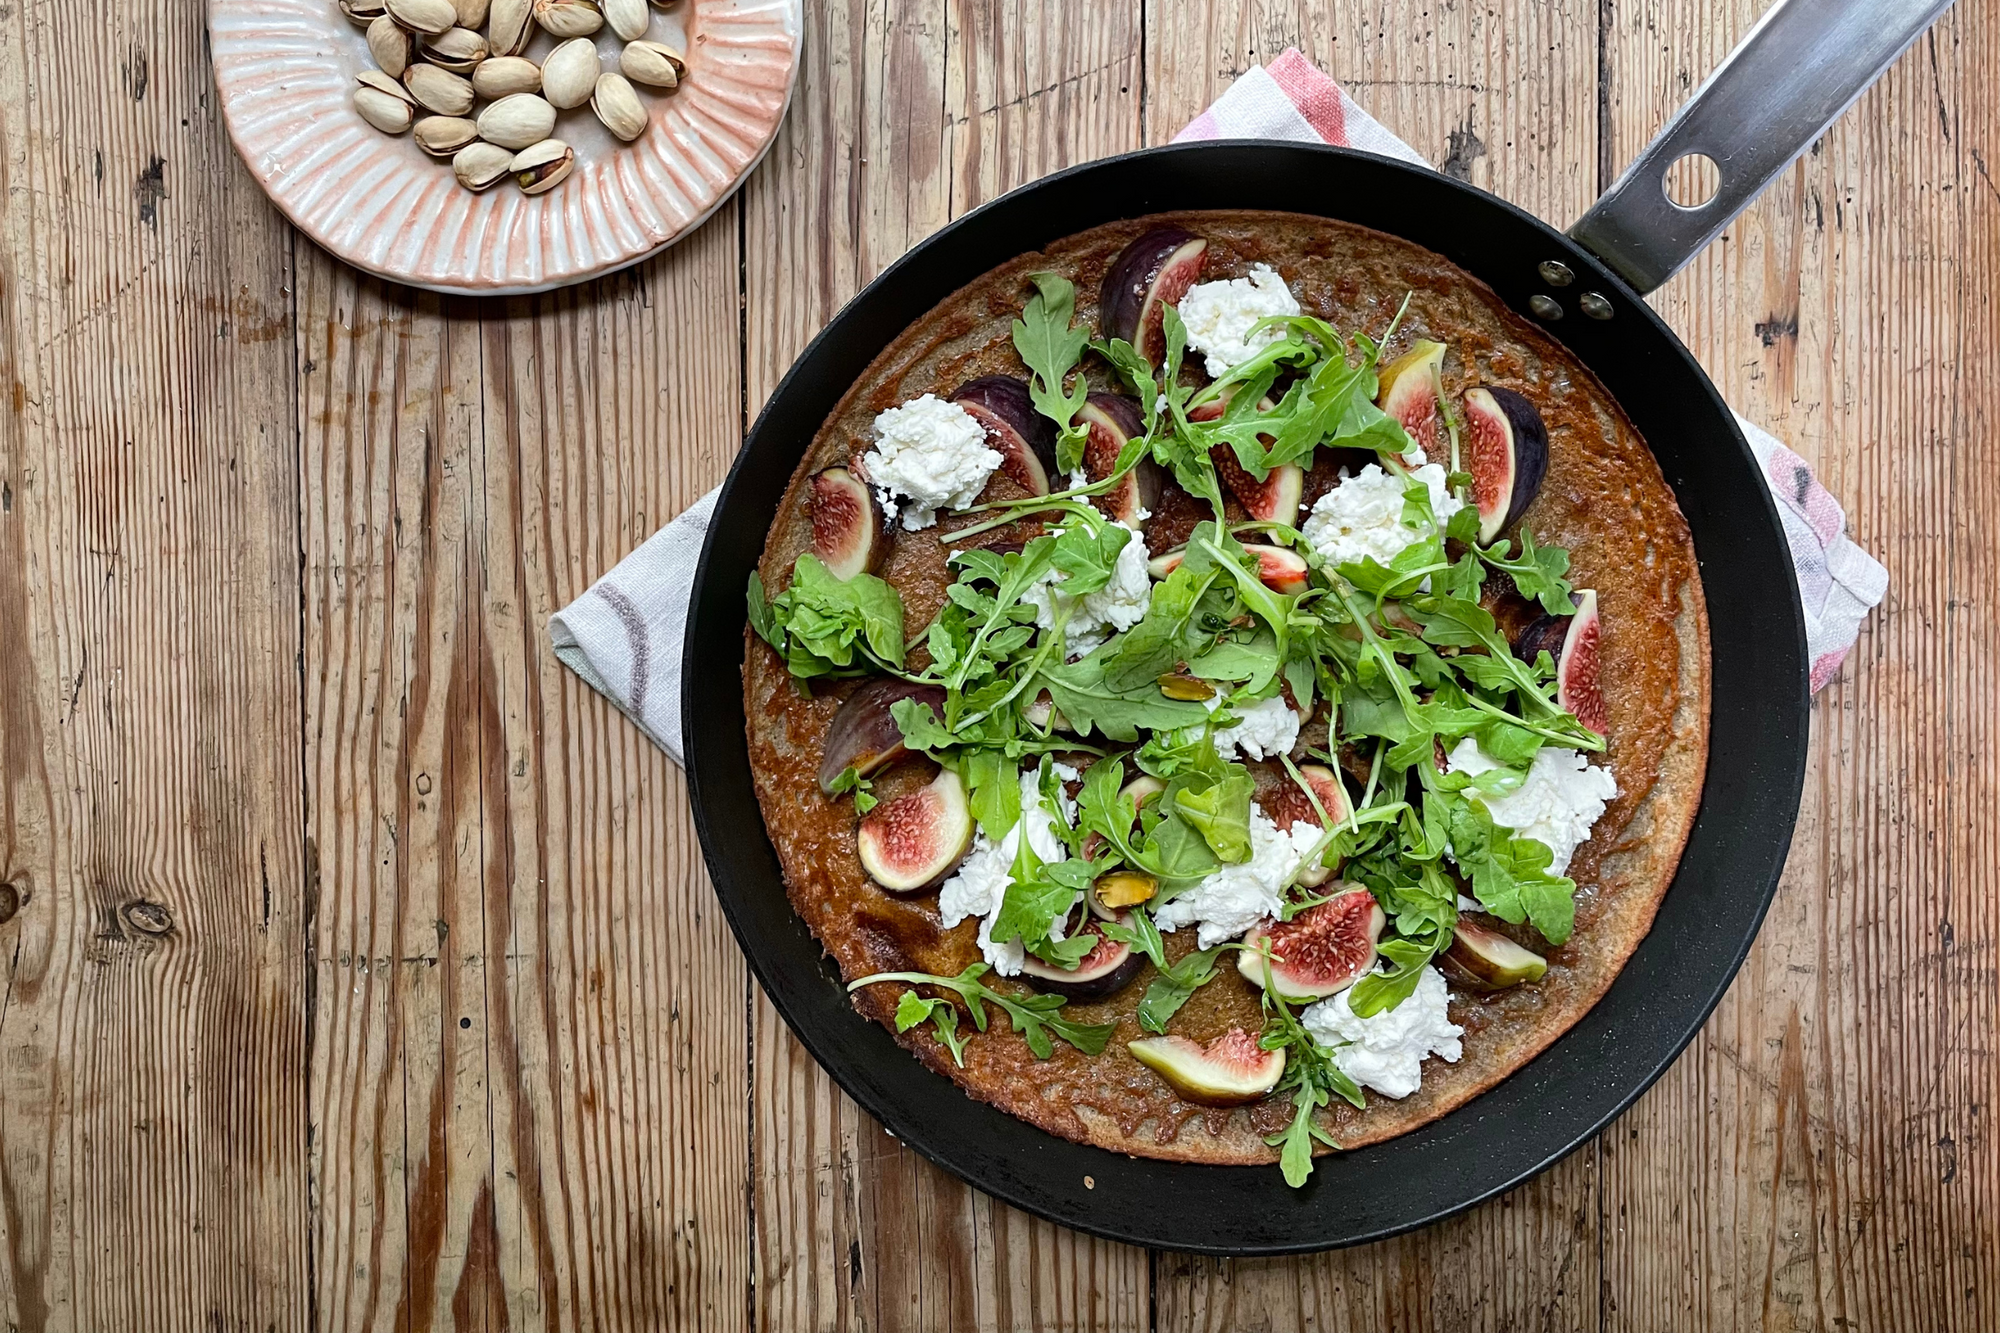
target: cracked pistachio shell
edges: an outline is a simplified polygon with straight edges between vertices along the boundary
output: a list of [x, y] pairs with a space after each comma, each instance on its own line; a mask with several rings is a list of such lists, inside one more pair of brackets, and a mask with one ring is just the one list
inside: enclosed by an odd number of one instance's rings
[[574, 166], [574, 154], [568, 145], [557, 139], [546, 139], [523, 150], [514, 157], [509, 170], [524, 193], [532, 195], [547, 191], [568, 177]]
[[395, 97], [370, 86], [357, 88], [353, 96], [353, 103], [358, 114], [373, 127], [387, 134], [400, 134], [410, 129], [415, 110], [406, 99]]
[[651, 16], [648, 0], [600, 0], [602, 11], [608, 24], [621, 39], [629, 42], [643, 38], [649, 29]]
[[472, 73], [471, 80], [476, 95], [484, 99], [495, 100], [516, 93], [533, 93], [541, 89], [541, 71], [533, 61], [517, 56], [493, 56], [482, 62]]
[[590, 99], [599, 73], [599, 58], [594, 42], [588, 38], [575, 38], [558, 45], [544, 60], [541, 73], [543, 97], [560, 111], [581, 106]]
[[457, 25], [457, 14], [451, 0], [386, 0], [387, 12], [396, 22], [416, 33], [427, 35], [439, 35]]
[[459, 151], [452, 159], [454, 175], [460, 184], [473, 191], [483, 191], [507, 178], [515, 153], [511, 150], [488, 142], [474, 142]]
[[413, 138], [421, 149], [431, 156], [450, 158], [477, 139], [477, 127], [472, 120], [458, 117], [428, 116], [418, 121], [413, 128]]
[[364, 70], [356, 75], [357, 82], [367, 88], [401, 101], [406, 105], [414, 107], [416, 102], [406, 88], [394, 78], [378, 70]]
[[487, 58], [489, 51], [488, 41], [477, 32], [463, 27], [456, 27], [439, 36], [425, 39], [421, 44], [423, 57], [434, 65], [459, 75], [469, 75]]
[[662, 43], [647, 41], [635, 41], [628, 44], [621, 53], [620, 68], [625, 76], [635, 82], [668, 89], [675, 88], [685, 73], [685, 62], [678, 51]]
[[371, 56], [384, 74], [391, 78], [400, 78], [412, 62], [415, 55], [415, 39], [410, 32], [399, 25], [385, 13], [379, 16], [368, 25], [366, 37]]
[[589, 36], [603, 26], [603, 14], [593, 0], [533, 0], [534, 17], [540, 27], [561, 40]]
[[464, 78], [435, 66], [421, 63], [409, 67], [404, 76], [404, 84], [417, 104], [428, 110], [444, 116], [464, 116], [470, 112], [474, 102], [473, 86]]
[[491, 0], [487, 28], [490, 51], [493, 56], [518, 56], [522, 54], [536, 29], [532, 19], [532, 0]]
[[356, 24], [365, 27], [369, 25], [377, 18], [387, 14], [385, 0], [339, 0], [338, 6], [343, 15]]
[[476, 119], [480, 137], [492, 143], [517, 151], [524, 149], [547, 138], [556, 121], [556, 109], [539, 95], [521, 93], [504, 97], [481, 110]]
[[630, 142], [638, 138], [646, 129], [650, 120], [631, 83], [619, 73], [606, 72], [598, 78], [590, 101], [593, 111], [609, 131], [621, 141]]

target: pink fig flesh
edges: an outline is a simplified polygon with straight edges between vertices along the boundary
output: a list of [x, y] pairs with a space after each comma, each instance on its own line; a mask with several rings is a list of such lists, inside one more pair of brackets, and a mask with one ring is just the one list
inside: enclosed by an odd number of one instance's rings
[[1440, 970], [1452, 981], [1466, 989], [1488, 992], [1539, 979], [1546, 973], [1546, 960], [1540, 955], [1472, 919], [1461, 917], [1455, 927], [1453, 943], [1439, 958]]
[[[1299, 776], [1304, 778], [1319, 806], [1317, 811], [1303, 786], [1281, 765], [1262, 762], [1248, 765], [1255, 784], [1254, 801], [1280, 830], [1288, 831], [1299, 821], [1322, 827], [1319, 810], [1324, 810], [1327, 819], [1337, 824], [1350, 814], [1350, 802], [1344, 785], [1332, 770], [1322, 765], [1311, 764], [1299, 766]], [[1297, 878], [1298, 883], [1307, 887], [1318, 887], [1332, 877], [1332, 869], [1323, 865], [1301, 871]]]
[[943, 687], [916, 684], [889, 677], [869, 679], [851, 693], [836, 712], [825, 736], [817, 779], [822, 792], [831, 795], [833, 783], [850, 766], [862, 777], [871, 777], [907, 755], [903, 735], [891, 712], [894, 703], [911, 698], [924, 704], [941, 719], [946, 696]]
[[1035, 410], [1027, 383], [1016, 377], [993, 374], [967, 382], [951, 394], [951, 400], [972, 415], [986, 432], [988, 445], [1003, 456], [999, 471], [1031, 495], [1050, 494], [1052, 477], [1056, 468], [1056, 434], [1054, 423]]
[[1577, 611], [1569, 616], [1542, 616], [1530, 623], [1514, 640], [1515, 654], [1532, 664], [1543, 651], [1549, 652], [1556, 667], [1558, 686], [1557, 704], [1587, 727], [1603, 736], [1608, 728], [1608, 708], [1600, 686], [1600, 618], [1595, 590], [1583, 589], [1571, 594]]
[[1414, 444], [1433, 460], [1440, 456], [1443, 431], [1437, 391], [1438, 377], [1446, 347], [1443, 343], [1420, 339], [1408, 352], [1380, 370], [1378, 404], [1385, 413], [1399, 422]]
[[1238, 954], [1241, 975], [1259, 985], [1266, 984], [1266, 950], [1268, 946], [1269, 985], [1286, 999], [1309, 1000], [1323, 998], [1347, 988], [1368, 971], [1376, 958], [1376, 945], [1386, 918], [1369, 889], [1336, 884], [1336, 891], [1325, 901], [1305, 910], [1288, 922], [1268, 920], [1244, 935], [1245, 949]]
[[[1029, 954], [1023, 962], [1023, 974], [1037, 989], [1061, 994], [1072, 1000], [1089, 1002], [1104, 999], [1129, 985], [1143, 967], [1146, 958], [1124, 944], [1106, 939], [1091, 917], [1086, 914], [1076, 928], [1077, 933], [1089, 933], [1099, 941], [1073, 972], [1059, 968]], [[1115, 918], [1122, 924], [1129, 923], [1129, 915], [1122, 914]]]
[[879, 565], [890, 539], [884, 515], [872, 488], [846, 467], [836, 465], [817, 474], [811, 480], [808, 503], [813, 553], [838, 580], [846, 581], [861, 573], [871, 572]]
[[1465, 426], [1461, 465], [1473, 477], [1472, 496], [1480, 517], [1479, 542], [1489, 545], [1522, 515], [1542, 487], [1548, 460], [1546, 429], [1537, 409], [1519, 393], [1496, 386], [1482, 386], [1469, 390], [1463, 398]]
[[[1289, 595], [1306, 591], [1309, 579], [1309, 568], [1304, 559], [1289, 549], [1259, 544], [1246, 544], [1244, 549], [1257, 563], [1259, 580], [1275, 591]], [[1176, 550], [1151, 558], [1147, 564], [1150, 577], [1162, 580], [1170, 576], [1184, 560], [1185, 551]]]
[[[1089, 431], [1083, 454], [1083, 468], [1090, 482], [1100, 481], [1111, 475], [1121, 452], [1129, 441], [1144, 433], [1143, 417], [1138, 402], [1128, 397], [1103, 393], [1091, 393], [1077, 418]], [[1145, 457], [1110, 490], [1093, 498], [1093, 503], [1107, 516], [1134, 528], [1158, 501], [1162, 478], [1161, 467], [1149, 457]]]
[[1177, 304], [1198, 279], [1206, 260], [1207, 241], [1179, 227], [1167, 226], [1151, 229], [1128, 244], [1107, 269], [1100, 291], [1099, 322], [1103, 338], [1127, 340], [1148, 363], [1158, 364], [1165, 353], [1163, 330], [1164, 307]]
[[1283, 1074], [1286, 1062], [1283, 1050], [1261, 1050], [1256, 1037], [1239, 1027], [1232, 1027], [1205, 1047], [1186, 1037], [1174, 1035], [1147, 1038], [1127, 1043], [1128, 1053], [1163, 1077], [1185, 1101], [1222, 1108], [1257, 1101], [1273, 1089]]
[[879, 804], [862, 818], [857, 834], [857, 849], [863, 869], [883, 888], [898, 893], [920, 892], [937, 887], [960, 865], [970, 848], [975, 828], [964, 785], [956, 773], [943, 768], [931, 784]]

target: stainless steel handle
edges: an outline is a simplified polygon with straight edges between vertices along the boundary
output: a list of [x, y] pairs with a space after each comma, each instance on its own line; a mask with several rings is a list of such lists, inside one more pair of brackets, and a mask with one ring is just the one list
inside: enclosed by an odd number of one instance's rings
[[[1702, 249], [1785, 169], [1950, 6], [1951, 0], [1778, 0], [1598, 202], [1568, 232], [1643, 294], [1660, 286]], [[1689, 154], [1705, 154], [1720, 167], [1720, 187], [1710, 200], [1691, 209], [1674, 203], [1666, 193], [1665, 178], [1669, 167]]]

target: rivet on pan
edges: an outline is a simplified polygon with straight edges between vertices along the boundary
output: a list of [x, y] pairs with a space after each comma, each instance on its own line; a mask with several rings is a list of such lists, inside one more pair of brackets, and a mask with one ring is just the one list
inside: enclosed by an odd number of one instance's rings
[[1555, 299], [1545, 294], [1538, 293], [1530, 297], [1528, 303], [1530, 309], [1537, 317], [1547, 321], [1556, 321], [1563, 317], [1564, 311]]
[[1558, 260], [1543, 261], [1537, 268], [1543, 280], [1553, 287], [1567, 287], [1574, 279], [1574, 273], [1568, 265]]
[[1592, 291], [1583, 293], [1579, 299], [1579, 309], [1588, 317], [1599, 321], [1612, 319], [1614, 311], [1611, 301], [1600, 293]]

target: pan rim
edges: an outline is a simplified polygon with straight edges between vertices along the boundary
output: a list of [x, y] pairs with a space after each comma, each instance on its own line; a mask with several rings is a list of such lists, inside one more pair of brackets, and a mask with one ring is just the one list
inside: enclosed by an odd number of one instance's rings
[[[1599, 1091], [1586, 1115], [1555, 1130], [1549, 1145], [1516, 1158], [1508, 1167], [1435, 1204], [1361, 1221], [1337, 1234], [1291, 1231], [1281, 1224], [1231, 1233], [1178, 1227], [1176, 1210], [1139, 1210], [1124, 1216], [1102, 1206], [1111, 1198], [1071, 1198], [1066, 1205], [1000, 1165], [969, 1163], [965, 1144], [946, 1144], [947, 1129], [913, 1111], [912, 1098], [861, 1075], [855, 1050], [830, 1030], [844, 1021], [793, 1009], [835, 997], [840, 1014], [878, 1035], [915, 1078], [938, 1084], [971, 1110], [960, 1114], [982, 1122], [994, 1115], [1038, 1140], [1044, 1170], [1071, 1170], [1080, 1162], [1096, 1161], [1098, 1175], [1155, 1176], [1179, 1188], [1210, 1173], [1278, 1175], [1269, 1167], [1216, 1166], [1137, 1158], [1061, 1140], [967, 1096], [894, 1045], [884, 1030], [854, 1013], [822, 955], [814, 972], [829, 994], [811, 999], [795, 968], [778, 968], [775, 948], [758, 939], [738, 880], [739, 820], [718, 824], [709, 798], [720, 785], [715, 765], [733, 749], [748, 770], [742, 733], [684, 722], [690, 798], [703, 851], [722, 906], [754, 972], [796, 1037], [843, 1090], [901, 1140], [944, 1169], [996, 1198], [1056, 1222], [1120, 1242], [1220, 1255], [1297, 1254], [1383, 1239], [1454, 1215], [1528, 1180], [1591, 1140], [1649, 1089], [1695, 1038], [1741, 967], [1775, 893], [1792, 835], [1804, 782], [1810, 700], [1806, 689], [1803, 609], [1787, 563], [1783, 583], [1790, 633], [1768, 647], [1778, 668], [1791, 664], [1795, 685], [1786, 691], [1782, 680], [1755, 680], [1767, 696], [1756, 707], [1781, 713], [1772, 720], [1776, 740], [1758, 780], [1782, 817], [1778, 830], [1712, 832], [1711, 838], [1739, 845], [1722, 869], [1750, 871], [1747, 899], [1741, 874], [1734, 877], [1740, 910], [1725, 939], [1709, 942], [1705, 982], [1679, 1001], [1643, 1047], [1652, 1055], [1625, 1063], [1612, 1092]], [[1252, 140], [1221, 140], [1148, 148], [1071, 167], [1028, 183], [953, 220], [889, 266], [851, 299], [803, 349], [761, 410], [719, 496], [694, 582], [694, 607], [715, 580], [724, 523], [766, 436], [787, 406], [808, 388], [810, 373], [877, 302], [899, 298], [901, 284], [915, 282], [925, 290], [914, 304], [923, 311], [1007, 258], [1106, 220], [1091, 216], [993, 257], [946, 285], [952, 267], [939, 257], [962, 238], [1038, 198], [1141, 166], [1173, 165], [1223, 176], [1249, 159], [1291, 159], [1294, 169], [1387, 175], [1416, 191], [1439, 190], [1526, 229], [1578, 274], [1578, 287], [1608, 294], [1628, 324], [1638, 322], [1641, 339], [1663, 340], [1692, 378], [1701, 400], [1692, 410], [1720, 428], [1703, 446], [1755, 476], [1755, 457], [1713, 383], [1665, 323], [1611, 271], [1560, 232], [1511, 203], [1421, 167], [1347, 149]], [[1485, 1126], [1482, 1112], [1520, 1099], [1501, 1096], [1510, 1085], [1527, 1085], [1539, 1065], [1546, 1070], [1611, 1003], [1653, 937], [1648, 934], [1604, 996], [1544, 1051], [1490, 1090], [1440, 1118], [1405, 1135], [1324, 1161], [1379, 1161], [1450, 1135], [1433, 1131]], [[1716, 790], [1716, 751], [1711, 749], [1700, 807], [1661, 911], [1679, 890]], [[1752, 541], [1768, 539], [1783, 550], [1782, 530], [1774, 499], [1760, 482], [1755, 488]], [[689, 615], [683, 661], [692, 664], [707, 659], [704, 617], [695, 610]], [[704, 672], [684, 671], [683, 719], [703, 717]], [[1340, 219], [1342, 215], [1308, 205], [1260, 201], [1233, 206], [1280, 209]], [[1440, 253], [1501, 290], [1492, 275], [1457, 258], [1447, 249], [1405, 236]], [[726, 669], [740, 691], [740, 641]], [[1136, 205], [1118, 215], [1135, 216], [1169, 209]], [[1671, 484], [1684, 505], [1693, 477]], [[1318, 1217], [1297, 1195], [1297, 1219]], [[771, 516], [767, 508], [755, 535], [759, 547]], [[732, 636], [741, 640], [740, 591]], [[1601, 376], [1588, 354], [1571, 350]], [[1568, 344], [1558, 326], [1543, 329]], [[784, 470], [787, 477], [798, 456], [795, 448]], [[862, 365], [881, 350], [870, 346]]]

